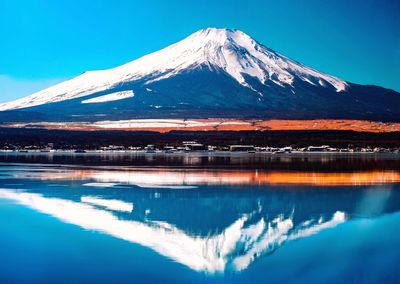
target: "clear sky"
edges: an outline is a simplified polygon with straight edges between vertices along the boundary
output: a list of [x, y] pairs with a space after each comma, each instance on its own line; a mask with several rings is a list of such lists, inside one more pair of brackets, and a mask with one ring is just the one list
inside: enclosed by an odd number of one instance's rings
[[158, 0], [135, 1], [131, 0], [56, 0], [0, 0], [0, 102], [20, 97], [88, 70], [101, 69], [117, 66], [169, 45], [202, 28], [211, 27], [223, 27], [240, 29], [265, 45], [306, 65], [355, 83], [380, 85], [400, 91], [400, 0], [394, 0], [230, 0]]

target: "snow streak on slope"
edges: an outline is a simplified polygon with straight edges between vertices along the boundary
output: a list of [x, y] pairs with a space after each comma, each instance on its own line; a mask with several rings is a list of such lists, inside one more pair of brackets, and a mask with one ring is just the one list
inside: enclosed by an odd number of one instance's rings
[[99, 206], [102, 208], [106, 208], [106, 209], [114, 211], [127, 212], [129, 213], [133, 211], [134, 207], [135, 206], [131, 203], [126, 202], [121, 200], [109, 199], [104, 199], [94, 196], [82, 196], [81, 198], [81, 202], [84, 203], [94, 206]]
[[323, 87], [331, 86], [338, 92], [343, 91], [347, 88], [347, 83], [335, 77], [321, 73], [315, 70], [302, 65], [263, 46], [241, 31], [224, 29], [208, 28], [197, 32], [179, 42], [168, 47], [118, 67], [106, 70], [87, 72], [75, 78], [10, 103], [0, 104], [0, 111], [14, 109], [23, 108], [88, 96], [97, 92], [110, 89], [114, 86], [124, 83], [144, 79], [147, 84], [167, 78], [188, 70], [201, 66], [208, 66], [211, 70], [220, 68], [241, 84], [258, 93], [246, 80], [244, 75], [252, 76], [263, 84], [267, 82], [283, 87], [292, 87], [296, 79], [311, 85], [315, 85]]
[[113, 101], [120, 100], [128, 98], [134, 97], [134, 93], [131, 91], [124, 91], [120, 92], [117, 92], [106, 95], [93, 98], [85, 100], [84, 99], [81, 103], [85, 104], [92, 103], [99, 103]]
[[180, 128], [203, 127], [213, 127], [230, 125], [241, 126], [246, 125], [250, 125], [250, 122], [234, 121], [212, 121], [214, 120], [206, 121], [201, 121], [181, 119], [137, 119], [133, 120], [128, 120], [106, 121], [98, 121], [92, 124], [97, 128], [107, 129], [111, 128], [116, 129], [143, 128], [143, 129], [152, 128]]

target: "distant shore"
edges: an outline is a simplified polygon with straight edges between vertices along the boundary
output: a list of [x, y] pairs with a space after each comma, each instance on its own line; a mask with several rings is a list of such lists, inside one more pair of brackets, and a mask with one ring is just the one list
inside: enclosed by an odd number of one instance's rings
[[285, 153], [281, 152], [255, 151], [256, 152], [240, 151], [235, 152], [227, 151], [179, 151], [171, 153], [163, 150], [158, 150], [154, 152], [148, 152], [145, 150], [71, 150], [52, 150], [48, 151], [38, 150], [31, 150], [27, 151], [23, 150], [10, 150], [0, 149], [0, 155], [10, 154], [19, 155], [86, 155], [129, 155], [152, 156], [187, 156], [187, 155], [204, 157], [209, 156], [221, 157], [230, 156], [261, 156], [269, 155], [285, 157], [286, 156], [299, 157], [303, 156], [340, 155], [344, 156], [353, 155], [362, 155], [366, 156], [381, 155], [387, 155], [400, 156], [400, 151], [362, 152], [364, 151], [317, 151], [313, 152], [301, 151], [293, 151]]
[[48, 152], [32, 151], [27, 152], [9, 151], [0, 151], [0, 166], [15, 164], [69, 165], [80, 167], [91, 167], [95, 169], [100, 166], [113, 171], [117, 170], [158, 169], [163, 173], [163, 169], [174, 169], [178, 171], [182, 169], [191, 169], [200, 171], [216, 168], [238, 170], [276, 171], [329, 172], [355, 172], [376, 171], [397, 172], [400, 168], [400, 154], [391, 152], [375, 153], [343, 152], [298, 152], [274, 154], [270, 152], [257, 152], [253, 153], [241, 152], [213, 151], [214, 152], [201, 151], [167, 153], [160, 150], [155, 153], [147, 153], [143, 151], [89, 151], [78, 153], [74, 151], [52, 151]]
[[155, 144], [155, 148], [163, 149], [166, 145], [176, 147], [180, 145], [185, 141], [195, 141], [204, 145], [220, 147], [227, 147], [231, 145], [253, 145], [257, 147], [281, 147], [290, 146], [294, 149], [315, 146], [328, 145], [333, 148], [344, 149], [373, 148], [400, 149], [400, 132], [391, 132], [377, 133], [335, 130], [297, 130], [289, 131], [285, 130], [253, 131], [173, 131], [166, 133], [147, 131], [75, 131], [17, 128], [0, 128], [0, 149], [16, 150], [23, 149], [44, 149], [50, 144], [52, 149], [75, 150], [79, 149], [90, 150], [97, 150], [113, 145], [128, 149], [139, 147], [143, 148], [150, 144]]

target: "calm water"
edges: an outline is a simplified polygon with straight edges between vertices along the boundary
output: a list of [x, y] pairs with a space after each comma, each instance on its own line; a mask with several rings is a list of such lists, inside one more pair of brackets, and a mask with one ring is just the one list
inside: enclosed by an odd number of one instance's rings
[[[44, 155], [33, 157], [43, 163], [39, 164], [27, 155], [15, 155], [11, 157], [0, 156], [0, 264], [0, 283], [166, 283], [170, 282], [195, 283], [398, 283], [400, 255], [400, 175], [399, 158], [395, 156], [323, 155], [275, 157], [255, 156], [214, 157], [178, 156], [173, 159], [154, 156], [141, 156], [136, 158], [83, 156], [56, 158]], [[57, 159], [64, 159], [65, 165], [61, 165]], [[104, 160], [114, 161], [105, 165]]]

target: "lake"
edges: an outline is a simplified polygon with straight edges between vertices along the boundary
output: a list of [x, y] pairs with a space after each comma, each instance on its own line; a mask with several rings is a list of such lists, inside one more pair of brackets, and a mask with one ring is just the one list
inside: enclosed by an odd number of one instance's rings
[[398, 283], [400, 255], [400, 154], [300, 154], [296, 155], [236, 154], [214, 155], [200, 154], [161, 155], [147, 154], [48, 154], [0, 153], [0, 283], [205, 283]]

